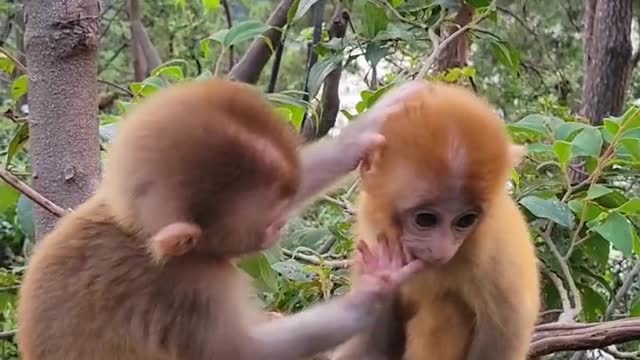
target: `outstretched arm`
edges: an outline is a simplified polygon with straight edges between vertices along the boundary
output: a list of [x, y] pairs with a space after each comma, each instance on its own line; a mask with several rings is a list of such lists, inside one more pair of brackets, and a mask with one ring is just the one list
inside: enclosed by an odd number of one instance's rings
[[348, 295], [311, 308], [294, 315], [264, 323], [251, 330], [251, 335], [256, 342], [259, 352], [255, 352], [255, 358], [271, 360], [296, 360], [317, 354], [335, 347], [357, 334], [370, 328], [375, 322], [379, 314], [391, 300], [397, 287], [409, 280], [413, 275], [422, 269], [422, 263], [416, 260], [404, 266], [401, 250], [389, 248], [389, 244], [379, 247], [379, 254], [374, 255], [364, 243], [360, 243], [358, 250], [361, 256], [359, 260], [362, 265], [362, 281], [357, 289]]

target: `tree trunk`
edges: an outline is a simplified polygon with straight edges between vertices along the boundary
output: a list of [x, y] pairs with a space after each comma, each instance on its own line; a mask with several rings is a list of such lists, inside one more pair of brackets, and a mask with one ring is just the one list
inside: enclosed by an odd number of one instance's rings
[[128, 3], [129, 9], [128, 9], [130, 25], [131, 39], [130, 46], [133, 60], [134, 74], [136, 81], [141, 81], [148, 77], [155, 68], [161, 65], [162, 62], [157, 50], [153, 44], [147, 31], [142, 22], [142, 14], [141, 10], [142, 4], [142, 0], [129, 0]]
[[[98, 104], [98, 91], [97, 76], [100, 27], [100, 4], [98, 0], [28, 0], [26, 4], [27, 18], [25, 36], [25, 42], [29, 76], [30, 138], [34, 189], [64, 208], [75, 207], [93, 194], [100, 176], [100, 161], [97, 112]], [[39, 240], [52, 229], [58, 218], [35, 206], [36, 236]]]
[[[437, 73], [445, 71], [453, 68], [466, 66], [468, 62], [468, 58], [470, 43], [466, 32], [456, 37], [453, 41], [446, 46], [436, 59], [435, 64], [435, 72]], [[459, 29], [459, 28], [468, 24], [472, 21], [474, 13], [474, 7], [464, 3], [454, 18], [454, 24], [446, 26], [442, 30], [441, 38], [445, 39]]]
[[632, 65], [631, 25], [633, 12], [632, 8], [633, 0], [585, 0], [583, 40], [584, 44], [584, 75], [581, 104], [579, 114], [589, 119], [592, 124], [597, 125], [601, 124], [604, 117], [611, 116], [616, 116], [622, 113]]
[[[326, 135], [335, 124], [340, 107], [339, 88], [343, 67], [341, 62], [337, 67], [330, 72], [325, 79], [321, 105], [322, 109], [321, 116], [317, 123], [312, 119], [307, 116], [303, 122], [302, 135], [306, 141], [316, 140]], [[329, 34], [332, 39], [337, 38], [344, 38], [350, 21], [350, 16], [346, 8], [339, 4], [334, 14], [329, 29]]]

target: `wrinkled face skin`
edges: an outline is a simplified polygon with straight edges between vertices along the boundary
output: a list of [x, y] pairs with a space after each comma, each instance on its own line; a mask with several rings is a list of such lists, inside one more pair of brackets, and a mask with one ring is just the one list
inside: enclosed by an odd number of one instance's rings
[[397, 216], [402, 230], [400, 239], [411, 256], [424, 261], [430, 265], [443, 265], [450, 261], [455, 255], [464, 241], [473, 231], [477, 226], [482, 216], [482, 208], [462, 201], [449, 200], [445, 201], [439, 201], [435, 204], [423, 203], [417, 206], [401, 211]]

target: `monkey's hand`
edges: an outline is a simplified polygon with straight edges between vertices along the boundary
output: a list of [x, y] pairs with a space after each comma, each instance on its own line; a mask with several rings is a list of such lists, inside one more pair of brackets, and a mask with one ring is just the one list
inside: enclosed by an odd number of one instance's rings
[[427, 83], [420, 80], [413, 80], [405, 83], [390, 90], [386, 93], [368, 110], [359, 116], [345, 128], [341, 130], [341, 134], [337, 138], [339, 147], [346, 149], [356, 149], [359, 151], [343, 152], [343, 155], [348, 155], [350, 159], [343, 159], [349, 163], [352, 170], [356, 168], [362, 159], [370, 152], [381, 145], [385, 139], [380, 134], [383, 125], [389, 114], [399, 110], [405, 102], [426, 88]]
[[379, 303], [382, 307], [387, 302], [392, 300], [392, 296], [398, 287], [410, 279], [425, 266], [421, 260], [411, 260], [407, 258], [401, 246], [398, 242], [390, 242], [386, 236], [380, 234], [378, 241], [377, 254], [373, 252], [365, 242], [360, 241], [357, 246], [356, 268], [360, 279], [358, 285], [350, 295], [358, 302], [365, 304], [373, 301], [376, 308]]
[[327, 137], [303, 147], [301, 152], [302, 180], [298, 193], [292, 204], [292, 208], [298, 208], [357, 168], [360, 163], [369, 154], [383, 144], [384, 138], [380, 133], [383, 124], [389, 114], [399, 109], [408, 100], [427, 87], [427, 83], [423, 81], [410, 81], [395, 88], [384, 94], [372, 108], [364, 113], [343, 129], [336, 138]]

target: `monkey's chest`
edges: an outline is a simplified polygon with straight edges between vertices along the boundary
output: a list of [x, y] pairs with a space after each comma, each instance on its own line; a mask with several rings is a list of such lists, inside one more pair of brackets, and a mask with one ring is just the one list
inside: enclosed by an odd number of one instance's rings
[[401, 306], [408, 317], [405, 326], [407, 343], [404, 360], [463, 360], [471, 340], [476, 316], [472, 308], [465, 300], [464, 294], [454, 288], [444, 287], [439, 287], [436, 282], [431, 282], [432, 286], [414, 286], [403, 289]]

